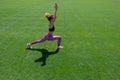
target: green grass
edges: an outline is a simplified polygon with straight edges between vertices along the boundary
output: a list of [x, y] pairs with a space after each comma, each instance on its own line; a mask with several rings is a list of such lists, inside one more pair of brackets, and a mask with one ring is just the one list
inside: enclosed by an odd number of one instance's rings
[[[0, 3], [0, 80], [120, 80], [120, 0], [67, 0], [69, 1], [63, 0], [7, 0], [1, 0]], [[47, 53], [43, 52], [44, 54], [48, 54], [48, 57], [46, 59], [46, 66], [41, 66], [42, 63], [38, 62], [39, 63], [33, 62], [42, 56], [42, 52], [36, 50], [26, 50], [26, 45], [27, 43], [40, 38], [47, 32], [48, 22], [44, 17], [44, 13], [47, 12], [54, 13], [54, 3], [57, 2], [59, 6], [57, 19], [55, 23], [56, 29], [55, 35], [61, 35], [63, 39], [62, 40], [62, 45], [65, 47], [56, 54], [50, 56], [48, 52]], [[56, 48], [56, 41], [46, 41], [46, 42], [39, 44], [34, 45], [33, 47], [39, 49], [45, 49], [52, 53]]]

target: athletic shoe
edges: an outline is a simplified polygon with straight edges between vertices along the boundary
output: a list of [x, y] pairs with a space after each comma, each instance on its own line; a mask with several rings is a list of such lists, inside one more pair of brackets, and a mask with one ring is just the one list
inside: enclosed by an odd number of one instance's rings
[[27, 46], [28, 49], [32, 49], [32, 47], [30, 43], [28, 43]]
[[65, 48], [62, 46], [58, 46], [59, 49]]

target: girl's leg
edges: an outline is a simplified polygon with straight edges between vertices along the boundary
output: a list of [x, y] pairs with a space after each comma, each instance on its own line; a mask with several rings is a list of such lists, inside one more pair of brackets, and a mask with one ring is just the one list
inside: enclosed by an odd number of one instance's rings
[[46, 37], [41, 38], [43, 39], [33, 41], [31, 44], [31, 45], [43, 42], [47, 40]]
[[53, 36], [53, 41], [54, 39], [58, 41], [57, 42], [58, 46], [60, 46], [62, 38], [60, 37], [62, 36]]
[[61, 36], [52, 36], [52, 37], [48, 39], [50, 40], [57, 40], [58, 48], [62, 48], [64, 47], [59, 45], [61, 45], [61, 40], [62, 40]]
[[28, 43], [27, 46], [27, 48], [31, 49], [33, 44], [35, 44], [43, 42], [47, 40], [47, 33], [42, 39], [33, 41], [32, 43]]

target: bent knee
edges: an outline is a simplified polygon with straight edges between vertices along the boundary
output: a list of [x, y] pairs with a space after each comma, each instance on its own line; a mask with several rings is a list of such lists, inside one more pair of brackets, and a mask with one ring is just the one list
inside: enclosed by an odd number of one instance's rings
[[58, 40], [61, 40], [63, 38], [60, 36], [58, 36]]

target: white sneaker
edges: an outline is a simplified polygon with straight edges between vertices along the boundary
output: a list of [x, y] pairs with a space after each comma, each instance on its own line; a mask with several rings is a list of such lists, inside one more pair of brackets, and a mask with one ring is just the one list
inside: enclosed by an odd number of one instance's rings
[[65, 48], [62, 46], [58, 46], [59, 49]]
[[28, 43], [27, 46], [28, 49], [32, 49], [32, 47], [30, 43]]

